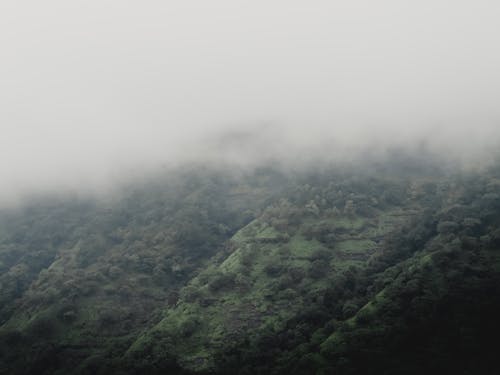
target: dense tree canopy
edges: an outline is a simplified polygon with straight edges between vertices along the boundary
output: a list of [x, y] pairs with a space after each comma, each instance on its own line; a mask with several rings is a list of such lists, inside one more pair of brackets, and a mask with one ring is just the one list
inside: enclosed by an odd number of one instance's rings
[[70, 196], [36, 199], [16, 208], [0, 212], [0, 374], [107, 374], [111, 373], [248, 374], [411, 374], [432, 373], [491, 374], [498, 370], [494, 341], [500, 333], [496, 321], [500, 313], [500, 176], [498, 168], [471, 173], [445, 173], [435, 166], [422, 166], [408, 173], [391, 165], [384, 167], [326, 168], [293, 172], [264, 167], [248, 172], [192, 167], [123, 188], [112, 200], [78, 199]]

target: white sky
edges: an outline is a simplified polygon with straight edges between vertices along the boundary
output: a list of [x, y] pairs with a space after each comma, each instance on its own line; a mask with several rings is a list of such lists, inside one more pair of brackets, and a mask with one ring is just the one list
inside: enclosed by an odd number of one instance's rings
[[[449, 152], [476, 156], [496, 142], [500, 127], [500, 3], [496, 1], [399, 0], [289, 1], [266, 0], [157, 1], [97, 0], [45, 1], [4, 0], [0, 1], [0, 191], [13, 192], [64, 185], [73, 186], [101, 182], [131, 166], [152, 166], [161, 162], [212, 157], [215, 150], [206, 141], [227, 130], [269, 132], [278, 149], [300, 151], [330, 139], [344, 146], [362, 148], [368, 144], [404, 143], [426, 136]], [[252, 156], [251, 149], [243, 158]]]

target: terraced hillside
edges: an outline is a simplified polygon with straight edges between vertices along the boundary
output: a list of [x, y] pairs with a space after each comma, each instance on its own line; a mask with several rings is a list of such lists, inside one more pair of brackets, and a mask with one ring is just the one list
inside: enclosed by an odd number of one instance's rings
[[500, 312], [500, 174], [494, 169], [477, 174], [442, 175], [431, 168], [404, 174], [388, 168], [372, 172], [362, 169], [286, 173], [268, 168], [246, 173], [225, 173], [197, 168], [127, 189], [113, 200], [88, 202], [60, 200], [44, 206], [35, 204], [2, 214], [0, 257], [1, 274], [0, 374], [107, 374], [111, 373], [248, 374], [317, 374], [442, 373], [451, 369], [457, 373], [486, 373], [496, 361], [490, 341], [497, 333], [495, 318]]
[[325, 215], [313, 210], [292, 225], [273, 224], [275, 210], [289, 212], [298, 209], [283, 199], [259, 217], [237, 232], [229, 242], [230, 254], [223, 258], [220, 254], [212, 266], [204, 270], [180, 291], [180, 298], [176, 305], [165, 312], [165, 317], [132, 346], [129, 353], [142, 352], [145, 346], [158, 346], [157, 339], [177, 337], [170, 350], [177, 356], [182, 367], [192, 370], [205, 370], [215, 368], [216, 353], [224, 352], [226, 343], [243, 341], [263, 334], [278, 333], [288, 321], [306, 310], [311, 300], [321, 299], [327, 290], [345, 272], [358, 272], [366, 267], [369, 261], [379, 253], [385, 236], [416, 214], [416, 210], [390, 209], [386, 211], [376, 209], [372, 217], [361, 217], [354, 214], [326, 211]]

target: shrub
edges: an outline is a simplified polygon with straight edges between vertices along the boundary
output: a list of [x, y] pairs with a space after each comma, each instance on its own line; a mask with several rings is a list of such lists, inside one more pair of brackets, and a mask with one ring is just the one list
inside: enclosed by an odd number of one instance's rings
[[209, 283], [208, 285], [209, 289], [213, 292], [216, 292], [222, 289], [231, 288], [234, 286], [235, 282], [235, 275], [232, 273], [224, 273], [218, 272]]

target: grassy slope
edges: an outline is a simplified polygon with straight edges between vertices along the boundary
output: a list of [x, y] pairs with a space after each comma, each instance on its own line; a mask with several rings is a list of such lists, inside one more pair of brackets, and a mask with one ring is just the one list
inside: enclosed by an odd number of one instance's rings
[[[446, 300], [450, 290], [458, 286], [464, 295], [479, 295], [483, 280], [491, 281], [500, 270], [498, 250], [491, 238], [499, 224], [495, 179], [466, 184], [466, 188], [441, 186], [440, 198], [431, 179], [411, 184], [406, 181], [328, 181], [313, 186], [296, 182], [277, 188], [273, 176], [262, 174], [248, 181], [190, 180], [174, 193], [143, 192], [133, 194], [109, 211], [90, 208], [76, 221], [69, 207], [61, 240], [44, 237], [44, 231], [52, 233], [61, 221], [57, 211], [49, 220], [41, 213], [41, 227], [23, 217], [13, 226], [20, 232], [28, 228], [34, 231], [23, 237], [13, 229], [4, 227], [0, 253], [3, 285], [14, 286], [1, 294], [8, 302], [0, 332], [6, 340], [0, 343], [0, 373], [20, 372], [43, 368], [46, 373], [91, 372], [143, 362], [148, 369], [159, 363], [158, 372], [168, 372], [162, 365], [171, 361], [190, 371], [220, 370], [221, 359], [236, 348], [258, 355], [269, 351], [270, 362], [277, 358], [281, 369], [329, 368], [329, 364], [351, 364], [367, 359], [355, 353], [373, 353], [373, 347], [362, 345], [381, 339], [404, 327], [414, 308], [417, 316], [426, 316], [429, 305]], [[409, 223], [426, 208], [433, 209], [431, 242]], [[434, 234], [437, 221], [456, 222], [455, 233]], [[16, 256], [25, 253], [32, 254], [43, 243], [43, 263]], [[480, 218], [481, 228], [472, 230], [465, 223], [468, 216]], [[360, 210], [355, 212], [344, 209], [352, 199]], [[392, 250], [391, 261], [375, 266]], [[322, 317], [302, 317], [312, 309]]]
[[[86, 359], [93, 360], [125, 351], [142, 330], [159, 320], [162, 308], [174, 303], [179, 289], [196, 273], [207, 266], [211, 255], [221, 248], [231, 233], [240, 227], [277, 190], [269, 176], [257, 176], [250, 187], [245, 180], [210, 173], [206, 176], [199, 172], [193, 172], [163, 186], [140, 188], [125, 193], [115, 202], [103, 208], [93, 206], [78, 210], [64, 202], [34, 210], [39, 217], [37, 222], [24, 213], [12, 213], [14, 219], [2, 226], [4, 234], [0, 239], [0, 259], [5, 269], [0, 280], [3, 286], [1, 296], [5, 298], [5, 319], [0, 326], [0, 334], [16, 337], [16, 350], [0, 347], [0, 365], [8, 365], [7, 372], [16, 367], [22, 368], [23, 357], [32, 357], [35, 368], [54, 366], [47, 363], [45, 349], [54, 346], [61, 352], [60, 365], [62, 373], [74, 368], [85, 368]], [[44, 262], [31, 264], [34, 252], [29, 246], [37, 250]], [[50, 238], [59, 232], [63, 240], [56, 246]], [[19, 246], [21, 240], [26, 242], [26, 246]], [[59, 207], [66, 207], [62, 214]]]
[[[343, 215], [314, 217], [309, 217], [292, 230], [293, 234], [278, 231], [258, 218], [236, 233], [232, 239], [234, 250], [227, 258], [207, 272], [203, 272], [191, 281], [187, 287], [198, 290], [199, 294], [194, 300], [182, 298], [174, 308], [166, 310], [164, 318], [151, 330], [139, 338], [131, 347], [130, 353], [142, 351], [144, 347], [154, 345], [155, 337], [176, 337], [175, 346], [171, 348], [182, 366], [191, 370], [204, 370], [214, 367], [214, 354], [224, 349], [224, 343], [228, 341], [251, 340], [265, 333], [279, 332], [285, 323], [306, 308], [306, 296], [320, 295], [333, 283], [339, 272], [351, 266], [363, 268], [371, 255], [377, 252], [377, 241], [409, 217], [399, 210], [379, 211], [373, 218], [364, 218], [359, 216], [349, 217]], [[345, 233], [339, 236], [334, 246], [329, 248], [314, 238], [306, 239], [302, 230], [307, 226], [326, 224], [332, 232], [339, 228]], [[318, 252], [327, 253], [322, 256], [329, 260], [327, 271], [320, 275], [314, 275], [312, 265]], [[230, 281], [220, 289], [209, 288], [212, 274], [226, 275]], [[286, 269], [297, 273], [300, 279], [286, 284]]]

